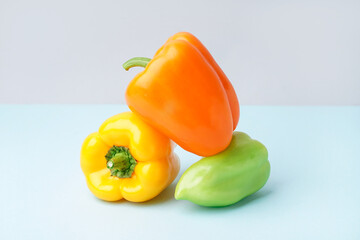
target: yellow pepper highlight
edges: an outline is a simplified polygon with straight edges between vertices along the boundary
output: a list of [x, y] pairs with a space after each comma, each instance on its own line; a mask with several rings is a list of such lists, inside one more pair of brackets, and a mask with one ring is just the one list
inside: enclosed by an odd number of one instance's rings
[[92, 193], [97, 197], [103, 200], [110, 201], [117, 201], [123, 198], [129, 201], [136, 202], [141, 202], [149, 200], [153, 198], [163, 191], [175, 178], [179, 171], [179, 161], [177, 156], [173, 151], [174, 145], [171, 140], [140, 120], [138, 116], [131, 112], [126, 112], [114, 116], [106, 120], [100, 127], [98, 132], [90, 134], [84, 141], [81, 151], [81, 166], [82, 170], [85, 175], [87, 184]]

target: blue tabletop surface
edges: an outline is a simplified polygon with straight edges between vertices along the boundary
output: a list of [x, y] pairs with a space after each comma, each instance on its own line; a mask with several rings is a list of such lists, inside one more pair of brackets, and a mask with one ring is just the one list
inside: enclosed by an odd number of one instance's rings
[[[268, 148], [272, 174], [264, 188], [234, 205], [224, 208], [209, 208], [201, 207], [187, 201], [176, 201], [173, 196], [175, 185], [179, 178], [159, 196], [149, 202], [138, 204], [122, 201], [115, 203], [109, 203], [96, 199], [87, 188], [79, 163], [79, 153], [82, 142], [89, 133], [96, 131], [105, 119], [120, 112], [127, 111], [127, 107], [122, 105], [0, 105], [0, 235], [0, 239], [185, 239], [347, 239], [360, 239], [360, 107], [279, 107], [245, 106], [241, 108], [241, 115], [238, 130], [246, 132], [252, 137], [260, 141]], [[189, 166], [200, 158], [177, 147], [176, 151], [181, 159], [181, 174]]]

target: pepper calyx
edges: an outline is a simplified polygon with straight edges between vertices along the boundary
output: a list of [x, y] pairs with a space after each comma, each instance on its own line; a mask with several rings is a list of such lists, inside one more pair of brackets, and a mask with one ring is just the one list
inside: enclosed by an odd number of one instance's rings
[[114, 176], [120, 178], [130, 178], [132, 175], [136, 166], [137, 162], [133, 156], [131, 154], [129, 148], [121, 146], [114, 146], [109, 149], [109, 150], [105, 156], [106, 161], [107, 161], [106, 165], [107, 167], [110, 171], [112, 176]]

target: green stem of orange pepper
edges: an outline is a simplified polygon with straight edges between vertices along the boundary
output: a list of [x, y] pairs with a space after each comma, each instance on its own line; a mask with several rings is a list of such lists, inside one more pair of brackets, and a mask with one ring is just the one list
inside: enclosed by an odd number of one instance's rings
[[135, 67], [143, 67], [145, 68], [150, 61], [151, 60], [150, 58], [142, 57], [135, 57], [130, 59], [123, 64], [123, 67], [127, 72], [130, 68]]

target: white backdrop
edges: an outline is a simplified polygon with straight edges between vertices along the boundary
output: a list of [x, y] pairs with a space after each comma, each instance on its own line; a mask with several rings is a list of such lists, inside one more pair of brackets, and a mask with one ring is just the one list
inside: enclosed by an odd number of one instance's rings
[[360, 104], [360, 1], [337, 0], [307, 1], [232, 1], [228, 0], [212, 1], [180, 0], [176, 1], [160, 0], [114, 1], [74, 0], [53, 1], [43, 0], [0, 0], [0, 103], [124, 103], [125, 88], [131, 79], [140, 69], [125, 72], [121, 66], [124, 61], [135, 56], [151, 57], [169, 36], [179, 31], [189, 31], [196, 35], [208, 48], [233, 83], [240, 100], [240, 104], [285, 105], [309, 105], [332, 104], [341, 105]]

